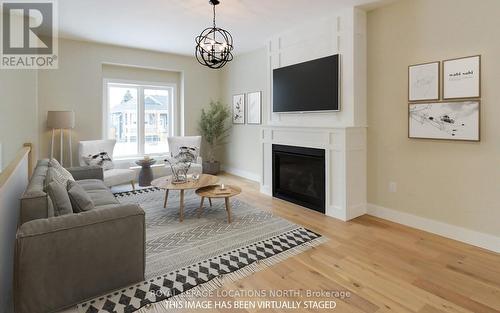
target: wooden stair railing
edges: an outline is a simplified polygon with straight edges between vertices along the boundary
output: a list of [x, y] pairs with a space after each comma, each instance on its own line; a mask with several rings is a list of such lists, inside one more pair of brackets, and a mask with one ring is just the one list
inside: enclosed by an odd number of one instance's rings
[[0, 174], [0, 191], [6, 183], [25, 157], [28, 155], [28, 174], [30, 178], [33, 172], [33, 154], [32, 149], [33, 147], [31, 143], [25, 143], [22, 149], [20, 149], [13, 160], [9, 164]]

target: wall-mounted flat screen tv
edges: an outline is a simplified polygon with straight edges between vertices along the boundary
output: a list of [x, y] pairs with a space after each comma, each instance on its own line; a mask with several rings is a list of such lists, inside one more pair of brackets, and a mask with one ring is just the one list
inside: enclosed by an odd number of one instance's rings
[[279, 68], [273, 70], [273, 112], [281, 113], [288, 112], [336, 111], [340, 111], [340, 77], [339, 54], [310, 61]]

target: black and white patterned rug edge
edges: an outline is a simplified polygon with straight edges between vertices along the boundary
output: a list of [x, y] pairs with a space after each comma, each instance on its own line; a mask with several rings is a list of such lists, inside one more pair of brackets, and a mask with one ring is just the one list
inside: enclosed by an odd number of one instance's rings
[[146, 193], [153, 192], [161, 190], [160, 188], [156, 187], [148, 187], [144, 188], [138, 189], [132, 191], [128, 191], [116, 192], [112, 194], [117, 198], [128, 196], [136, 194]]
[[[239, 248], [191, 265], [125, 288], [78, 305], [78, 311], [88, 313], [128, 313], [135, 312], [144, 307], [160, 309], [164, 308], [165, 301], [182, 300], [185, 292], [189, 290], [194, 291], [198, 289], [202, 291], [213, 290], [221, 287], [227, 282], [233, 282], [269, 267], [312, 248], [327, 241], [327, 239], [321, 235], [297, 225], [297, 228], [267, 239]], [[157, 191], [157, 188], [147, 188], [134, 191], [114, 193], [117, 198], [129, 195]]]

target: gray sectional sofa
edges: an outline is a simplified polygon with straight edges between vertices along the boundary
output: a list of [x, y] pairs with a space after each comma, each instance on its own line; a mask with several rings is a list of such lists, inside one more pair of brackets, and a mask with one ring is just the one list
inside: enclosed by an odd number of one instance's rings
[[28, 187], [21, 200], [20, 224], [17, 232], [16, 243], [14, 277], [14, 300], [16, 313], [31, 313], [54, 312], [108, 292], [143, 280], [145, 267], [145, 212], [137, 205], [121, 205], [102, 181], [102, 169], [98, 167], [89, 167], [68, 169], [75, 179], [86, 191], [94, 203], [95, 209], [84, 212], [55, 216], [51, 200], [44, 190], [45, 179], [48, 168], [48, 160], [42, 160], [38, 163]]

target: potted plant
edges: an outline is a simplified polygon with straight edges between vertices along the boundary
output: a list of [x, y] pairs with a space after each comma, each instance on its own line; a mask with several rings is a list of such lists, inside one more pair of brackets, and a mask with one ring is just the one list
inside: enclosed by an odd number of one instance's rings
[[203, 172], [209, 174], [215, 175], [219, 173], [220, 169], [220, 162], [216, 160], [215, 152], [218, 146], [224, 144], [224, 139], [228, 138], [230, 127], [227, 126], [227, 121], [230, 116], [230, 109], [219, 101], [215, 102], [211, 101], [207, 110], [203, 109], [202, 108], [201, 117], [198, 123], [198, 129], [207, 144], [208, 148], [207, 150], [208, 158], [203, 161]]

